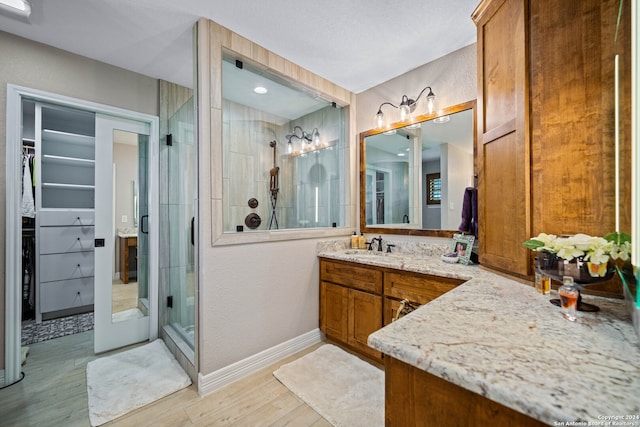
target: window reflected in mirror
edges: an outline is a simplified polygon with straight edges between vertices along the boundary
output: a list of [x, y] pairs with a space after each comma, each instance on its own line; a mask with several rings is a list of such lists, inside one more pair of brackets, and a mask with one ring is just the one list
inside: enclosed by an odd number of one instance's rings
[[457, 230], [461, 222], [463, 202], [466, 188], [475, 186], [474, 158], [475, 142], [475, 100], [441, 110], [439, 114], [418, 117], [414, 123], [403, 127], [397, 126], [385, 131], [365, 131], [360, 135], [361, 165], [361, 221], [364, 232], [407, 234], [441, 235], [431, 230]]

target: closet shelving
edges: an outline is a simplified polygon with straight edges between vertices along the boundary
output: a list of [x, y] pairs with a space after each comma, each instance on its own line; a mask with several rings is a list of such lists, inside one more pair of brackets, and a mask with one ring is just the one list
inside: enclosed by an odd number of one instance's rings
[[42, 154], [41, 158], [42, 170], [41, 190], [42, 194], [42, 208], [93, 208], [94, 204], [95, 176], [95, 139], [93, 135], [87, 135], [44, 128], [42, 132]]
[[95, 178], [95, 115], [88, 112], [38, 103], [35, 110], [37, 164], [36, 169], [37, 246], [38, 250], [37, 282], [38, 310], [35, 317], [38, 321], [93, 309], [94, 296], [93, 283], [94, 268]]

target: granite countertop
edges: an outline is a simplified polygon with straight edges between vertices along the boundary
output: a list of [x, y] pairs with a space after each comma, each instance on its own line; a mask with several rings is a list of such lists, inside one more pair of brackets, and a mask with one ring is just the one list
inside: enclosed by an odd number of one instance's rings
[[440, 255], [448, 251], [448, 244], [436, 243], [395, 242], [394, 252], [390, 253], [360, 249], [350, 249], [347, 241], [332, 241], [320, 243], [316, 254], [320, 257], [396, 269], [406, 271], [433, 275], [464, 280], [470, 280], [477, 277], [493, 277], [493, 274], [481, 269], [477, 265], [447, 264], [440, 259]]
[[[368, 344], [381, 352], [548, 424], [582, 421], [601, 422], [608, 416], [640, 415], [640, 352], [638, 340], [623, 301], [584, 296], [585, 300], [598, 305], [602, 310], [597, 313], [578, 313], [578, 322], [568, 322], [560, 313], [560, 309], [549, 303], [549, 297], [537, 293], [534, 288], [499, 276], [473, 279], [369, 336]], [[640, 419], [636, 419], [631, 425], [640, 425]]]
[[137, 228], [126, 228], [122, 229], [118, 229], [117, 232], [117, 236], [122, 238], [135, 237], [138, 235]]
[[579, 312], [577, 322], [569, 322], [562, 316], [558, 307], [549, 303], [550, 295], [541, 295], [532, 287], [473, 266], [443, 263], [438, 256], [447, 251], [447, 244], [416, 244], [420, 247], [401, 246], [401, 250], [391, 255], [373, 254], [348, 249], [348, 240], [319, 244], [317, 254], [322, 257], [466, 280], [462, 285], [369, 336], [369, 345], [385, 354], [551, 425], [580, 421], [604, 424], [608, 421], [627, 422], [640, 427], [640, 419], [608, 418], [640, 415], [640, 344], [624, 301], [583, 295], [584, 300], [600, 306], [600, 313]]

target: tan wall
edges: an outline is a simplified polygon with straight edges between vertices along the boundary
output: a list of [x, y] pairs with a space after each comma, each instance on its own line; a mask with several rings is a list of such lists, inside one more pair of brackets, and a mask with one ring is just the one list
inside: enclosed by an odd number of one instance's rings
[[[6, 105], [7, 83], [9, 83], [58, 94], [155, 115], [158, 115], [158, 81], [154, 79], [21, 38], [4, 32], [0, 32], [0, 164], [5, 165], [6, 159]], [[4, 171], [0, 176], [0, 198], [3, 202], [0, 212], [0, 244], [0, 275], [4, 280], [5, 272], [5, 245], [6, 177]], [[5, 297], [5, 280], [0, 286], [0, 327], [0, 369], [4, 369]]]

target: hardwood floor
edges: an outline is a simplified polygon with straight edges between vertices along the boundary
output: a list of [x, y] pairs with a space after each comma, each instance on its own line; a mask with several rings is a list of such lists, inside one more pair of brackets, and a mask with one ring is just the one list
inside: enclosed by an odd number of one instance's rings
[[119, 279], [114, 279], [112, 282], [112, 313], [115, 313], [138, 307], [138, 283], [135, 281], [131, 281], [127, 284], [125, 284]]
[[[182, 390], [106, 424], [110, 426], [263, 426], [326, 427], [330, 424], [276, 380], [271, 373], [278, 367], [314, 350], [322, 344], [317, 344], [293, 356], [283, 360], [252, 375], [204, 397], [200, 397], [194, 385]], [[93, 354], [93, 330], [31, 345], [27, 363], [22, 367], [26, 377], [20, 382], [0, 391], [0, 426], [89, 426], [86, 385], [86, 363], [98, 357]], [[122, 350], [104, 354], [112, 354]]]

